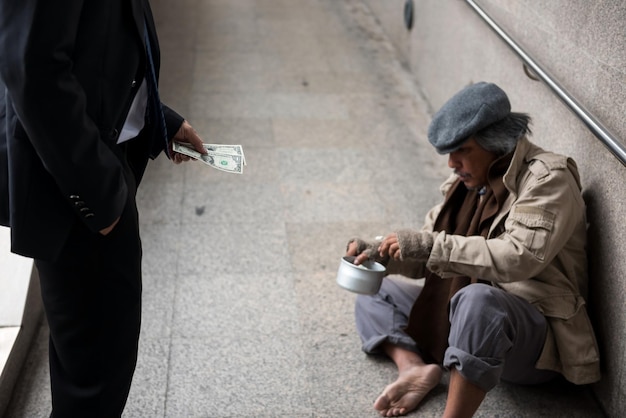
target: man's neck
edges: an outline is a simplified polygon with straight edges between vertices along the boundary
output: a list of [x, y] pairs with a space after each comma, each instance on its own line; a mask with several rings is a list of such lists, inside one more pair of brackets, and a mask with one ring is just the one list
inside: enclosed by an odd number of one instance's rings
[[481, 186], [473, 187], [467, 187], [468, 191], [475, 191], [479, 194], [477, 195], [484, 195], [487, 191], [487, 186], [485, 185]]

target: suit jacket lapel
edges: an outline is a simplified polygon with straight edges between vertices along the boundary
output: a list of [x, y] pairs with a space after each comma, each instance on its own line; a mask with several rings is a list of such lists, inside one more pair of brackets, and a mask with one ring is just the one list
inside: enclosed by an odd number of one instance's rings
[[141, 40], [145, 51], [144, 27], [145, 23], [144, 4], [144, 0], [132, 0], [131, 3], [132, 13], [135, 24], [137, 30], [137, 34]]
[[149, 36], [151, 47], [151, 53], [157, 79], [158, 80], [160, 64], [160, 52], [152, 12], [149, 3], [145, 0], [132, 0], [132, 10], [138, 33], [142, 41], [142, 45], [144, 45], [144, 52], [146, 52], [145, 31], [147, 27], [148, 36]]

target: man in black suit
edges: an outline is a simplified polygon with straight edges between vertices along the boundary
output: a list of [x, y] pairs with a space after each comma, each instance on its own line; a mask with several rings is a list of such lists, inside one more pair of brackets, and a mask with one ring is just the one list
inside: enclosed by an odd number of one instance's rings
[[7, 87], [0, 96], [0, 161], [0, 224], [11, 227], [11, 251], [34, 259], [39, 273], [43, 300], [50, 331], [50, 357], [53, 417], [119, 417], [124, 409], [136, 363], [141, 311], [141, 252], [135, 194], [148, 160], [165, 150], [174, 162], [187, 161], [186, 157], [171, 151], [171, 140], [188, 141], [197, 151], [204, 152], [201, 139], [181, 116], [160, 103], [156, 89], [159, 65], [158, 41], [148, 0], [0, 0], [0, 78]]

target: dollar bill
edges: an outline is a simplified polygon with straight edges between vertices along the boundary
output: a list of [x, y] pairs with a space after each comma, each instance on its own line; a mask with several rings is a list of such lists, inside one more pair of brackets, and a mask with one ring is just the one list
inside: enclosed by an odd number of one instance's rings
[[229, 149], [228, 146], [220, 146], [224, 152], [217, 152], [213, 150], [209, 150], [206, 146], [207, 150], [207, 154], [202, 154], [194, 149], [182, 143], [174, 142], [173, 145], [173, 150], [177, 152], [198, 160], [212, 167], [221, 171], [240, 174], [243, 173], [244, 158], [242, 149]]
[[240, 145], [235, 145], [213, 144], [203, 144], [203, 145], [207, 151], [225, 155], [238, 155], [242, 157], [243, 164], [247, 166], [246, 161], [242, 146]]

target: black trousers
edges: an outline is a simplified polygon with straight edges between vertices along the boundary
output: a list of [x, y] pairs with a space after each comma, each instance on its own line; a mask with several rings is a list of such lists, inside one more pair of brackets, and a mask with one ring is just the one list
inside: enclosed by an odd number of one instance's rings
[[136, 364], [141, 318], [141, 257], [142, 253], [135, 199], [135, 179], [129, 167], [127, 174], [129, 189], [128, 201], [119, 222], [110, 234], [106, 236], [89, 231], [78, 219], [59, 258], [54, 262], [34, 260], [39, 273], [43, 302], [50, 330], [49, 355], [52, 398], [52, 417], [58, 418], [75, 417], [119, 417], [124, 409]]

